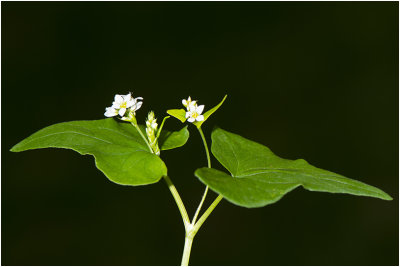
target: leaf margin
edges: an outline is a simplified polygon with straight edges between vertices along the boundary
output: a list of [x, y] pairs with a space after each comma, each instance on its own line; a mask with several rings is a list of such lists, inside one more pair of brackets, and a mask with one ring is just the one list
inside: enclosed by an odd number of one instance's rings
[[393, 198], [382, 190], [373, 186], [371, 186], [359, 181], [345, 177], [341, 175], [328, 171], [315, 167], [309, 164], [304, 160], [301, 159], [297, 160], [286, 160], [281, 158], [277, 156], [271, 151], [270, 152], [276, 157], [283, 160], [292, 162], [296, 162], [299, 164], [306, 164], [311, 168], [336, 175], [339, 177], [352, 181], [356, 184], [362, 184], [369, 188], [377, 190], [373, 192], [381, 196], [365, 194], [362, 193], [358, 194], [346, 192], [334, 192], [319, 190], [315, 190], [311, 188], [307, 188], [304, 184], [297, 182], [293, 182], [293, 188], [288, 188], [288, 191], [284, 193], [279, 197], [275, 200], [269, 200], [262, 204], [246, 204], [238, 202], [237, 199], [232, 199], [232, 197], [226, 194], [223, 189], [217, 187], [211, 183], [212, 178], [207, 179], [204, 175], [204, 172], [215, 172], [222, 177], [226, 179], [230, 178], [231, 179], [236, 179], [231, 181], [232, 183], [239, 182], [244, 182], [242, 180], [245, 176], [241, 175], [241, 177], [237, 176], [234, 170], [232, 173], [232, 169], [236, 166], [234, 165], [228, 165], [225, 158], [224, 160], [219, 153], [215, 153], [215, 134], [219, 131], [225, 132], [231, 134], [249, 142], [253, 143], [266, 148], [269, 150], [266, 146], [245, 138], [241, 136], [224, 130], [220, 128], [216, 127], [212, 133], [212, 143], [211, 150], [214, 156], [221, 164], [225, 168], [232, 174], [230, 175], [221, 171], [211, 168], [198, 168], [195, 172], [195, 176], [203, 183], [208, 186], [214, 191], [218, 193], [223, 195], [226, 199], [236, 205], [245, 207], [249, 208], [258, 207], [262, 207], [276, 202], [282, 198], [286, 194], [298, 187], [301, 186], [305, 189], [311, 191], [325, 192], [336, 193], [345, 193], [354, 195], [374, 197], [379, 198], [385, 200], [392, 200]]

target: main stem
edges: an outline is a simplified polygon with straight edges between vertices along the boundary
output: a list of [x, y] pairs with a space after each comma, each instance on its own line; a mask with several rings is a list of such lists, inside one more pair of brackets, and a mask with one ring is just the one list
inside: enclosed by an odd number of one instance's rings
[[[205, 200], [208, 191], [208, 187], [207, 185], [200, 203], [197, 209], [191, 224], [186, 210], [186, 209], [180, 196], [177, 190], [171, 180], [168, 176], [162, 176], [166, 182], [171, 193], [174, 198], [182, 217], [185, 228], [185, 242], [184, 249], [182, 257], [181, 266], [188, 266], [190, 257], [191, 249], [194, 237], [199, 229], [211, 213], [222, 199], [222, 195], [219, 195], [204, 213], [196, 224], [196, 220], [203, 204]], [[202, 139], [204, 145], [207, 158], [208, 168], [211, 168], [210, 156], [207, 143], [204, 135], [200, 126], [198, 129]], [[142, 132], [138, 124], [132, 122], [132, 125], [136, 128], [138, 132], [146, 143], [151, 153], [154, 153], [153, 150], [146, 137]], [[165, 119], [164, 119], [162, 124], [164, 123]]]
[[193, 237], [187, 236], [186, 234], [185, 239], [185, 241], [184, 250], [181, 263], [181, 266], [188, 266], [189, 264], [190, 254], [193, 241]]
[[[189, 262], [191, 248], [194, 236], [197, 231], [193, 232], [193, 226], [190, 222], [190, 220], [183, 202], [176, 188], [168, 176], [163, 176], [164, 179], [171, 193], [174, 198], [182, 217], [185, 228], [186, 235], [185, 236], [185, 242], [184, 251], [182, 259], [182, 265], [187, 266]], [[154, 152], [146, 137], [142, 132], [139, 127], [137, 123], [130, 122], [136, 128], [138, 132], [146, 143], [151, 153], [155, 153]], [[206, 144], [206, 149], [209, 165], [210, 163], [207, 145]], [[202, 136], [204, 143], [205, 141], [204, 136], [201, 131]], [[163, 121], [160, 131], [162, 127], [167, 116]], [[200, 208], [204, 200], [205, 196], [201, 202]], [[209, 188], [206, 188], [206, 192], [207, 190]], [[197, 212], [195, 217], [197, 217]], [[203, 214], [202, 218], [205, 216]]]
[[[222, 199], [222, 195], [219, 195], [201, 217], [196, 224], [196, 220], [207, 195], [208, 191], [208, 186], [206, 186], [205, 190], [200, 203], [197, 209], [192, 221], [186, 229], [185, 242], [184, 249], [182, 257], [181, 266], [188, 266], [190, 257], [191, 248], [193, 241], [193, 239], [197, 232], [208, 217]], [[206, 139], [202, 130], [201, 127], [198, 127], [198, 130], [202, 139], [204, 146], [207, 158], [208, 168], [211, 168], [211, 163], [209, 151]]]
[[184, 249], [182, 257], [181, 266], [188, 266], [190, 257], [192, 242], [193, 244], [193, 239], [196, 234], [202, 225], [221, 200], [223, 199], [223, 195], [219, 195], [213, 202], [210, 206], [204, 213], [196, 224], [189, 224], [187, 228], [186, 229], [185, 242]]

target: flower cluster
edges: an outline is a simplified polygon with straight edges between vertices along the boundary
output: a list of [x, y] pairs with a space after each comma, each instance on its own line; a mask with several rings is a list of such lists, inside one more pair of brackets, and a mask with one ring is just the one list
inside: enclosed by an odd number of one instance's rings
[[133, 122], [137, 123], [135, 117], [136, 113], [135, 112], [140, 108], [143, 102], [139, 101], [144, 99], [141, 97], [133, 98], [130, 92], [129, 94], [125, 95], [115, 95], [114, 102], [113, 102], [111, 107], [107, 107], [105, 113], [103, 114], [107, 117], [113, 117], [119, 115], [121, 118], [121, 120]]
[[[146, 122], [146, 129], [147, 141], [139, 127], [136, 120], [136, 111], [142, 106], [142, 102], [143, 98], [141, 97], [134, 98], [130, 92], [126, 95], [122, 95], [116, 94], [113, 102], [111, 107], [107, 107], [104, 115], [107, 117], [111, 117], [120, 116], [119, 119], [130, 122], [134, 125], [146, 142], [151, 150], [157, 155], [160, 155], [160, 150], [158, 144], [158, 138], [159, 132], [158, 127], [157, 120], [153, 111], [150, 111], [147, 117]], [[197, 105], [197, 100], [192, 100], [189, 95], [188, 99], [183, 99], [182, 103], [187, 109], [185, 116], [187, 121], [192, 123], [197, 122], [204, 121], [204, 116], [200, 114], [204, 111], [204, 105]]]
[[146, 122], [146, 132], [149, 143], [153, 151], [156, 155], [160, 155], [160, 150], [158, 146], [158, 141], [156, 136], [158, 124], [156, 123], [157, 119], [156, 119], [153, 111], [152, 111], [150, 112], [149, 113]]
[[186, 117], [189, 122], [202, 121], [204, 120], [204, 116], [200, 114], [202, 113], [204, 109], [204, 105], [202, 105], [198, 106], [196, 102], [198, 101], [194, 100], [191, 100], [191, 99], [190, 95], [187, 100], [185, 99], [182, 100], [182, 104], [187, 108], [186, 115]]

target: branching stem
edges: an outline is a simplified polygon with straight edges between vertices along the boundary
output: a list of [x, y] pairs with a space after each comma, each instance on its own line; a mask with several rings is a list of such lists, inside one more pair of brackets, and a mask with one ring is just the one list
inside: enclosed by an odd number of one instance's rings
[[[201, 136], [204, 146], [206, 152], [208, 168], [211, 168], [211, 162], [208, 147], [207, 142], [204, 135], [202, 130], [201, 127], [199, 127], [197, 128]], [[192, 225], [196, 224], [196, 220], [203, 204], [207, 195], [208, 191], [208, 186], [206, 186], [205, 190], [202, 197], [201, 201], [197, 209], [192, 221]]]
[[171, 193], [174, 198], [182, 217], [185, 228], [186, 232], [187, 231], [190, 224], [190, 222], [186, 209], [180, 196], [177, 190], [171, 180], [168, 176], [165, 176], [163, 177], [167, 184], [169, 189], [170, 189]]
[[223, 196], [222, 195], [218, 195], [218, 196], [204, 213], [200, 218], [196, 224], [194, 226], [192, 230], [194, 234], [195, 235], [205, 221], [211, 213], [223, 198]]
[[[185, 242], [181, 265], [184, 266], [188, 266], [190, 257], [191, 248], [193, 241], [194, 237], [202, 225], [218, 204], [224, 197], [220, 194], [213, 202], [196, 223], [196, 220], [207, 195], [208, 189], [207, 185], [200, 203], [193, 218], [192, 222], [186, 229]], [[202, 139], [204, 146], [207, 158], [208, 168], [211, 168], [211, 163], [209, 151], [207, 143], [204, 135], [200, 126], [198, 130]]]
[[[164, 179], [171, 193], [174, 198], [180, 212], [185, 228], [185, 242], [184, 249], [182, 257], [181, 266], [188, 266], [190, 257], [190, 254], [194, 236], [211, 213], [222, 199], [222, 195], [219, 195], [204, 213], [200, 218], [198, 222], [196, 223], [197, 218], [207, 195], [208, 191], [208, 186], [206, 186], [205, 190], [200, 203], [193, 218], [191, 223], [186, 210], [186, 209], [182, 200], [177, 190], [171, 180], [168, 176], [163, 176]], [[208, 168], [211, 168], [211, 163], [209, 151], [207, 143], [204, 135], [202, 131], [201, 127], [197, 127], [203, 142], [207, 158]], [[146, 137], [143, 133], [140, 128], [136, 123], [131, 123], [136, 129], [147, 145], [151, 153], [154, 153]], [[164, 124], [166, 117], [164, 119], [162, 124]], [[161, 132], [159, 130], [158, 134]]]
[[151, 146], [146, 137], [142, 132], [138, 124], [134, 123], [131, 123], [137, 130], [143, 139], [146, 143], [151, 153], [154, 153]]
[[208, 186], [207, 185], [204, 192], [200, 203], [192, 220], [192, 221], [193, 226], [196, 222], [196, 220], [203, 204], [207, 195], [208, 190]]

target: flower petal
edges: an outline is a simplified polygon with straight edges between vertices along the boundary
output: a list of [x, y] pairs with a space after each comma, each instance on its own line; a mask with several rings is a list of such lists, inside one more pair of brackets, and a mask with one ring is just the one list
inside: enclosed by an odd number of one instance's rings
[[126, 107], [129, 108], [136, 104], [136, 100], [132, 98], [128, 100], [126, 104]]
[[182, 102], [183, 106], [185, 106], [186, 108], [187, 104], [187, 100], [183, 99]]
[[119, 114], [121, 117], [124, 116], [125, 112], [126, 114], [126, 108], [121, 108], [118, 113], [119, 113]]
[[115, 109], [119, 109], [121, 105], [119, 104], [121, 103], [119, 103], [115, 101], [113, 102], [111, 107]]
[[128, 100], [132, 99], [132, 96], [130, 92], [128, 94], [123, 96], [123, 97], [125, 101], [130, 101]]
[[134, 107], [136, 107], [134, 109], [135, 111], [139, 109], [141, 108], [139, 107], [141, 107], [143, 102], [137, 102]]
[[196, 110], [198, 114], [201, 114], [202, 113], [204, 109], [204, 105], [201, 105], [197, 107]]
[[120, 105], [124, 100], [123, 96], [121, 95], [116, 94], [115, 96], [113, 106], [115, 102], [115, 104], [119, 104]]
[[189, 111], [194, 111], [192, 112], [196, 111], [197, 105], [196, 106], [196, 101], [193, 101], [189, 103], [187, 107], [188, 112]]
[[194, 122], [196, 120], [192, 117], [191, 117], [187, 120], [190, 122]]
[[107, 107], [106, 110], [107, 111], [103, 114], [107, 117], [112, 117], [117, 115], [118, 113], [116, 109], [115, 111], [115, 109], [111, 107]]
[[203, 121], [204, 120], [204, 116], [202, 115], [200, 115], [196, 117], [196, 120], [199, 121]]
[[192, 113], [190, 111], [186, 112], [186, 113], [185, 117], [188, 118], [190, 117]]

